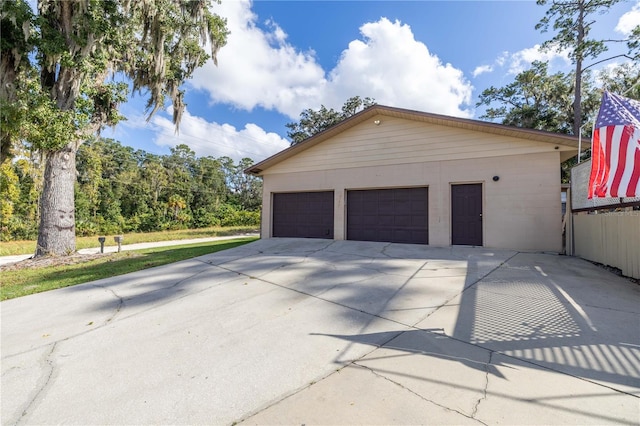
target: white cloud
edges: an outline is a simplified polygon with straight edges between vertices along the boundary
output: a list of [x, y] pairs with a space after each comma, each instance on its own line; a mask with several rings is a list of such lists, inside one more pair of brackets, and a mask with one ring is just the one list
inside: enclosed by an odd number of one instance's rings
[[483, 65], [476, 67], [472, 74], [474, 78], [486, 72], [492, 72], [499, 68], [506, 69], [506, 75], [516, 75], [529, 68], [532, 62], [537, 61], [546, 62], [553, 66], [561, 68], [565, 68], [571, 63], [567, 49], [559, 52], [553, 48], [544, 51], [538, 43], [532, 47], [523, 49], [517, 52], [512, 53], [508, 51], [502, 52], [495, 60], [493, 65]]
[[630, 11], [622, 15], [617, 25], [614, 30], [626, 36], [630, 35], [633, 30], [636, 26], [640, 25], [640, 2], [637, 2]]
[[482, 65], [475, 68], [472, 74], [474, 78], [482, 74], [489, 73], [493, 71], [493, 66], [489, 65]]
[[228, 124], [221, 124], [209, 122], [200, 117], [191, 115], [188, 111], [184, 112], [180, 126], [180, 132], [175, 134], [175, 127], [170, 119], [162, 115], [153, 116], [150, 124], [155, 134], [154, 143], [159, 146], [166, 146], [173, 147], [179, 144], [187, 144], [199, 157], [206, 156], [218, 157], [227, 156], [237, 161], [245, 157], [249, 157], [256, 161], [260, 161], [272, 155], [289, 146], [289, 142], [275, 133], [267, 133], [260, 127], [252, 123], [247, 123], [243, 129], [238, 129]]
[[241, 109], [250, 110], [258, 106], [267, 109], [274, 109], [291, 117], [297, 117], [302, 110], [301, 106], [316, 102], [320, 98], [321, 90], [325, 83], [323, 69], [317, 64], [313, 52], [300, 52], [286, 41], [286, 33], [273, 21], [267, 21], [268, 31], [259, 28], [256, 23], [257, 17], [251, 10], [251, 2], [247, 0], [233, 0], [214, 5], [214, 11], [227, 19], [228, 28], [230, 32], [227, 45], [218, 52], [218, 68], [211, 61], [196, 71], [191, 83], [195, 88], [207, 90], [213, 103], [227, 103]]
[[341, 105], [348, 98], [355, 95], [374, 97], [378, 103], [387, 105], [458, 116], [471, 117], [471, 112], [460, 107], [470, 103], [472, 87], [461, 71], [450, 64], [443, 64], [437, 56], [430, 53], [426, 45], [416, 40], [409, 26], [398, 21], [392, 22], [382, 17], [379, 21], [364, 24], [359, 28], [364, 39], [352, 41], [342, 55], [336, 67], [331, 71], [325, 92], [325, 104], [333, 106]]
[[498, 57], [495, 62], [498, 66], [502, 67], [508, 62], [510, 55], [511, 54], [507, 51], [503, 51]]
[[[460, 70], [449, 64], [445, 64], [422, 43], [416, 40], [410, 27], [384, 18], [360, 26], [362, 38], [349, 43], [334, 68], [326, 73], [317, 62], [313, 51], [301, 52], [288, 43], [286, 33], [275, 21], [265, 21], [265, 29], [258, 27], [256, 15], [252, 13], [250, 0], [233, 0], [215, 6], [215, 11], [227, 19], [230, 34], [227, 46], [219, 51], [217, 68], [210, 62], [196, 72], [190, 84], [195, 88], [206, 91], [212, 103], [222, 103], [249, 111], [257, 107], [275, 110], [295, 120], [303, 109], [320, 107], [320, 103], [337, 109], [350, 97], [356, 95], [374, 97], [378, 103], [457, 116], [472, 117], [472, 110], [463, 109], [470, 104], [473, 89]], [[228, 156], [236, 160], [247, 156], [259, 161], [289, 146], [289, 142], [275, 133], [269, 133], [255, 124], [247, 124], [240, 130], [228, 124], [209, 122], [186, 111], [182, 119], [179, 134], [175, 134], [173, 123], [163, 114], [154, 117], [148, 125], [155, 134], [154, 144], [161, 146], [175, 146], [181, 143], [187, 144], [200, 156]]]
[[570, 63], [567, 49], [559, 52], [552, 48], [547, 50], [542, 50], [540, 45], [535, 44], [535, 46], [521, 50], [521, 51], [511, 54], [506, 62], [509, 67], [508, 72], [515, 75], [529, 68], [530, 64], [535, 61], [550, 62], [557, 60], [559, 60], [565, 65]]
[[449, 64], [443, 64], [423, 43], [416, 41], [410, 27], [384, 18], [360, 26], [362, 39], [352, 41], [344, 51], [335, 67], [327, 72], [317, 63], [314, 51], [301, 52], [287, 42], [287, 34], [272, 19], [266, 22], [267, 30], [259, 28], [249, 0], [223, 2], [215, 7], [215, 11], [228, 19], [228, 26], [231, 33], [227, 45], [218, 53], [219, 63], [218, 69], [210, 62], [196, 72], [191, 83], [195, 88], [208, 91], [212, 103], [226, 103], [249, 111], [257, 107], [275, 110], [296, 120], [302, 110], [323, 105], [338, 108], [350, 97], [356, 95], [374, 97], [378, 103], [460, 116], [471, 116], [470, 112], [462, 108], [470, 103], [472, 88], [461, 71]]

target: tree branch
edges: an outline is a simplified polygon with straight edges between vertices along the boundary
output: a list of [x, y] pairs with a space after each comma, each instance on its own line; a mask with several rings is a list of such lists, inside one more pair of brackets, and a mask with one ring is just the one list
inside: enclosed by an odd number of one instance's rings
[[596, 65], [616, 58], [624, 57], [630, 60], [633, 60], [634, 58], [629, 56], [625, 54], [621, 54], [615, 56], [598, 61], [590, 65], [583, 68], [583, 71]]

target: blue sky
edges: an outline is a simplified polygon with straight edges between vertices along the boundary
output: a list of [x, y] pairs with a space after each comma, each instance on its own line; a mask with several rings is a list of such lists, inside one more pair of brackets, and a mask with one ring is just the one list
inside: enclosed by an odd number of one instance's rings
[[[547, 60], [554, 71], [570, 71], [571, 65], [563, 53], [540, 51], [537, 46], [552, 36], [535, 30], [535, 25], [544, 15], [546, 7], [536, 5], [535, 1], [276, 1], [222, 0], [222, 4], [214, 6], [214, 11], [227, 19], [231, 33], [227, 45], [218, 53], [218, 68], [209, 62], [185, 84], [187, 109], [178, 134], [174, 132], [169, 111], [158, 113], [147, 123], [144, 113], [145, 96], [137, 95], [120, 109], [129, 120], [103, 132], [103, 136], [117, 139], [126, 145], [158, 154], [168, 154], [171, 147], [184, 142], [200, 156], [228, 156], [236, 160], [246, 157], [259, 161], [289, 146], [285, 124], [296, 120], [302, 110], [323, 105], [338, 109], [351, 96], [372, 97], [380, 104], [469, 118], [478, 118], [475, 104], [481, 92], [492, 85], [499, 87], [512, 82], [515, 74], [527, 68], [532, 60]], [[598, 18], [592, 36], [602, 38], [619, 38], [640, 22], [640, 0], [620, 3]]]

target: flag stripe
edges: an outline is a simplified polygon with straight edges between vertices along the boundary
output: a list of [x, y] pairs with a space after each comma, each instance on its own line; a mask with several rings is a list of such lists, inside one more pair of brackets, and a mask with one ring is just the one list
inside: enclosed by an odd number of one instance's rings
[[632, 143], [629, 144], [634, 151], [634, 159], [633, 170], [629, 180], [629, 182], [625, 196], [630, 197], [636, 197], [640, 196], [640, 128], [634, 130], [635, 131], [632, 139]]
[[617, 131], [617, 126], [607, 126], [606, 129], [607, 135], [605, 153], [605, 160], [607, 165], [606, 172], [606, 178], [602, 189], [604, 197], [610, 197], [610, 190], [612, 182], [612, 170], [615, 172], [617, 164], [617, 145], [613, 143], [616, 131]]
[[[611, 156], [612, 160], [616, 162], [616, 165], [612, 164], [611, 169], [615, 171], [611, 176], [611, 184], [608, 186], [610, 194], [618, 194], [621, 182], [626, 169], [627, 150], [632, 131], [632, 128], [625, 126], [616, 126], [616, 132], [615, 140], [619, 140], [620, 144], [613, 144], [614, 146]], [[621, 134], [618, 137], [617, 134]]]
[[592, 151], [592, 167], [588, 191], [588, 198], [590, 199], [596, 196], [595, 191], [597, 184], [601, 181], [602, 167], [602, 156], [601, 129], [596, 129], [593, 136]]
[[629, 137], [626, 143], [626, 165], [624, 168], [624, 172], [621, 177], [620, 188], [618, 192], [621, 196], [625, 195], [631, 191], [635, 194], [635, 183], [631, 182], [640, 165], [638, 165], [635, 159], [636, 151], [640, 150], [640, 129], [635, 129], [631, 126], [627, 126], [625, 131], [629, 132]]

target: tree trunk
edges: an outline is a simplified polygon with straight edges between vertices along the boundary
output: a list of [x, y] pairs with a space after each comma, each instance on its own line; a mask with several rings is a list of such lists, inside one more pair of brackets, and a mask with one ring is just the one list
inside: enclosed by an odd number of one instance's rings
[[583, 1], [579, 1], [579, 9], [577, 25], [577, 40], [578, 52], [576, 53], [575, 64], [575, 86], [574, 90], [573, 121], [573, 135], [578, 137], [581, 130], [582, 123], [581, 104], [582, 69], [583, 55], [581, 49], [584, 42], [585, 33], [584, 22], [585, 5]]
[[48, 153], [46, 162], [43, 187], [40, 202], [40, 209], [41, 213], [35, 257], [50, 255], [60, 256], [72, 254], [76, 251], [75, 236], [74, 184], [76, 179], [76, 149], [68, 146], [60, 150]]
[[581, 103], [581, 98], [582, 60], [576, 61], [576, 66], [575, 70], [576, 74], [576, 79], [574, 92], [573, 119], [573, 135], [577, 137], [580, 133], [582, 124]]

